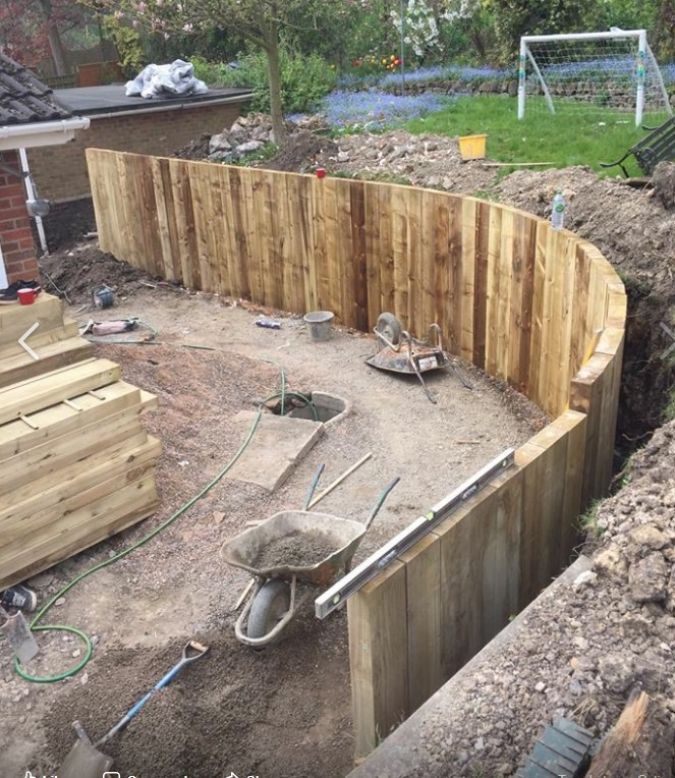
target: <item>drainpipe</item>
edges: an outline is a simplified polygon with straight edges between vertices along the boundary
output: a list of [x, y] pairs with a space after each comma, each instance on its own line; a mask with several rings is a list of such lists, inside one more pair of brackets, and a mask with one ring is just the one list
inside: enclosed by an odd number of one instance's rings
[[[28, 201], [34, 201], [37, 199], [33, 182], [31, 176], [26, 152], [25, 148], [20, 148], [19, 153], [27, 197]], [[41, 248], [43, 254], [49, 253], [42, 217], [35, 215], [34, 218]]]

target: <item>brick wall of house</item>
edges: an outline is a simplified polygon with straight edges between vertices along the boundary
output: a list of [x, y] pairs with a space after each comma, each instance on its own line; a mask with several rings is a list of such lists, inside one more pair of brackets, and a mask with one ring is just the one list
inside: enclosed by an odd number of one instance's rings
[[9, 284], [19, 279], [32, 280], [38, 278], [38, 270], [35, 246], [31, 229], [30, 219], [26, 206], [26, 197], [23, 180], [20, 174], [20, 164], [17, 151], [0, 153], [3, 168], [10, 168], [16, 173], [11, 173], [5, 169], [0, 169], [0, 243]]
[[91, 196], [86, 166], [85, 148], [92, 147], [164, 156], [172, 156], [174, 152], [202, 134], [214, 134], [230, 127], [239, 115], [241, 102], [218, 105], [203, 104], [177, 110], [159, 111], [152, 113], [105, 118], [91, 117], [90, 129], [77, 133], [74, 140], [62, 146], [30, 149], [28, 153], [29, 163], [39, 196], [58, 202]]

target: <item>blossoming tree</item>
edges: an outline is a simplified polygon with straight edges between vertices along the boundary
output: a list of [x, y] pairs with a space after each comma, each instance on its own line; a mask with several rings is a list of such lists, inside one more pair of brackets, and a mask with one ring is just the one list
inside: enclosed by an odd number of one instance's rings
[[[98, 6], [103, 5], [118, 17], [127, 17], [151, 30], [168, 37], [174, 33], [185, 33], [217, 27], [235, 31], [264, 51], [267, 57], [271, 112], [276, 143], [283, 144], [287, 135], [283, 117], [280, 60], [280, 35], [284, 30], [303, 29], [314, 29], [320, 34], [319, 22], [322, 0], [96, 0]], [[330, 0], [347, 7], [356, 3], [360, 4], [362, 0]]]

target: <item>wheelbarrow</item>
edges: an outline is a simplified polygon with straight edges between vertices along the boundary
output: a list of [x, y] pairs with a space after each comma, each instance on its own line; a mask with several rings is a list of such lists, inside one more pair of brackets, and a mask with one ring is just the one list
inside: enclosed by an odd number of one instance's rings
[[[245, 570], [251, 574], [252, 580], [244, 590], [238, 602], [247, 601], [234, 626], [235, 636], [241, 643], [256, 648], [262, 648], [276, 641], [317, 587], [326, 588], [339, 574], [349, 572], [353, 558], [361, 542], [388, 495], [400, 479], [396, 478], [383, 491], [365, 523], [328, 514], [303, 510], [279, 512], [252, 528], [225, 542], [221, 549], [221, 556], [229, 565]], [[266, 547], [284, 538], [310, 536], [321, 539], [322, 547], [335, 549], [312, 564], [277, 564], [262, 567], [258, 562]]]
[[[401, 374], [416, 375], [427, 397], [434, 404], [436, 400], [429, 391], [421, 374], [440, 369], [447, 369], [451, 367], [450, 360], [443, 348], [440, 328], [437, 323], [430, 324], [428, 341], [419, 340], [403, 329], [397, 317], [391, 313], [385, 312], [379, 315], [374, 332], [381, 344], [381, 350], [366, 360], [368, 364], [378, 369]], [[459, 371], [455, 369], [464, 387], [472, 388], [471, 384], [465, 379]]]

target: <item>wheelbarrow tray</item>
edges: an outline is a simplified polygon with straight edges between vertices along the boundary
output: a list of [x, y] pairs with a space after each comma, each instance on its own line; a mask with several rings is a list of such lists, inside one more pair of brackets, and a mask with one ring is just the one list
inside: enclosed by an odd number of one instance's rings
[[[412, 363], [408, 348], [404, 347], [397, 351], [389, 347], [385, 347], [366, 360], [369, 365], [382, 370], [404, 374], [417, 375]], [[449, 363], [447, 355], [441, 350], [429, 347], [414, 349], [412, 357], [416, 364], [420, 373], [425, 373], [430, 371], [447, 367]]]
[[[257, 526], [247, 530], [222, 545], [221, 556], [228, 564], [245, 570], [259, 578], [278, 578], [291, 581], [294, 576], [297, 580], [318, 586], [324, 586], [331, 582], [337, 573], [351, 561], [366, 530], [364, 523], [327, 514], [303, 511], [285, 511], [274, 515]], [[257, 567], [255, 561], [266, 546], [282, 537], [297, 533], [316, 533], [327, 540], [327, 545], [335, 545], [335, 551], [312, 566], [281, 565], [273, 567]]]

